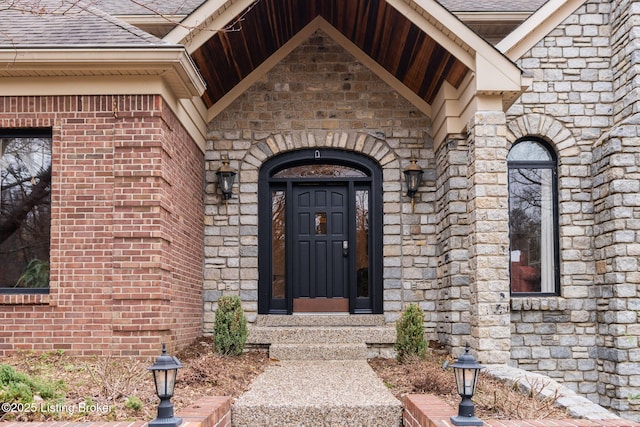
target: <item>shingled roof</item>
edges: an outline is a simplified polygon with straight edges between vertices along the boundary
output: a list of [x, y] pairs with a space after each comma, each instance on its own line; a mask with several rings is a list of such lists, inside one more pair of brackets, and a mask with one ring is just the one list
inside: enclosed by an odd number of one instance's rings
[[186, 15], [191, 13], [201, 4], [206, 0], [181, 0], [177, 1], [157, 0], [143, 0], [134, 2], [130, 0], [92, 0], [91, 4], [96, 6], [108, 13], [115, 15], [154, 15], [158, 14], [165, 15]]
[[[176, 1], [152, 0], [18, 0], [11, 3], [12, 9], [0, 9], [0, 47], [11, 47], [64, 46], [68, 47], [89, 46], [148, 46], [166, 44], [162, 40], [116, 17], [149, 16], [185, 17], [195, 10], [206, 0], [182, 0]], [[485, 12], [534, 12], [548, 0], [478, 0], [471, 2], [464, 0], [438, 0], [441, 4], [454, 13]]]
[[155, 45], [167, 45], [164, 41], [97, 8], [87, 3], [76, 0], [40, 0], [36, 1], [22, 0], [12, 4], [12, 9], [0, 9], [0, 48], [7, 47], [33, 47], [56, 46], [72, 47], [87, 46], [136, 46], [147, 47]]
[[[193, 11], [206, 0], [182, 0], [169, 2], [165, 0], [143, 0], [135, 2], [131, 0], [93, 0], [91, 3], [108, 13], [116, 15], [146, 15], [151, 14], [174, 15], [187, 15]], [[440, 0], [439, 2], [448, 9], [453, 12], [532, 12], [536, 10], [548, 0], [478, 0], [471, 2], [467, 0]]]
[[499, 12], [503, 13], [510, 12], [534, 12], [548, 0], [477, 0], [473, 1], [463, 0], [439, 0], [437, 1], [450, 11], [455, 13], [462, 12]]

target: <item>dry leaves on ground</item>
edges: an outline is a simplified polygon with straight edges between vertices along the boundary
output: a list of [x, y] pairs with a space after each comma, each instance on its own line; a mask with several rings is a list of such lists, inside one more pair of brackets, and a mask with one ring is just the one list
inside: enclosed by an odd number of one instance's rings
[[[47, 412], [26, 412], [0, 413], [0, 421], [38, 421], [61, 420], [87, 421], [98, 420], [104, 421], [149, 420], [155, 418], [158, 400], [153, 389], [153, 380], [147, 369], [153, 362], [133, 359], [101, 358], [82, 359], [66, 356], [63, 352], [29, 353], [23, 352], [0, 361], [32, 376], [52, 381], [62, 380], [66, 386], [64, 404]], [[203, 396], [224, 396], [239, 397], [250, 385], [253, 379], [270, 364], [266, 351], [249, 351], [237, 357], [218, 356], [214, 352], [211, 338], [202, 337], [176, 355], [184, 367], [179, 372], [173, 402], [176, 412], [192, 404]], [[372, 359], [370, 364], [391, 391], [400, 399], [408, 393], [434, 393], [456, 408], [460, 400], [455, 389], [452, 369], [442, 370], [441, 365], [446, 356], [440, 351], [431, 351], [426, 360], [414, 360], [401, 364], [392, 359]], [[565, 416], [564, 412], [553, 407], [553, 400], [541, 401], [521, 393], [486, 375], [481, 375], [476, 398], [476, 415], [485, 419], [529, 419], [547, 417], [557, 418]], [[83, 405], [91, 410], [78, 411]]]
[[[158, 402], [154, 389], [152, 375], [147, 369], [155, 360], [142, 361], [132, 358], [76, 358], [67, 356], [62, 352], [52, 352], [40, 353], [22, 352], [0, 361], [34, 377], [50, 381], [62, 380], [65, 385], [64, 400], [59, 403], [42, 405], [37, 402], [33, 407], [42, 407], [43, 411], [17, 411], [4, 414], [0, 411], [0, 421], [37, 421], [60, 420], [89, 421], [98, 420], [106, 421], [147, 420], [155, 419]], [[176, 355], [184, 367], [179, 370], [174, 396], [171, 401], [176, 412], [192, 404], [203, 396], [228, 396], [237, 397], [247, 390], [252, 380], [265, 369], [269, 362], [266, 351], [251, 351], [237, 357], [220, 356], [214, 353], [211, 339], [205, 337], [197, 340], [187, 348]]]
[[[431, 351], [426, 360], [414, 359], [402, 364], [393, 359], [371, 359], [370, 364], [374, 370], [396, 397], [401, 400], [403, 396], [414, 393], [423, 394], [435, 394], [454, 408], [458, 407], [461, 399], [456, 390], [453, 369], [442, 369], [444, 360], [449, 360], [449, 366], [455, 361], [442, 353]], [[481, 372], [476, 393], [473, 399], [476, 415], [482, 419], [524, 419], [567, 418], [566, 411], [555, 406], [557, 398], [544, 398], [540, 393], [545, 384], [533, 384], [531, 393], [525, 394]]]

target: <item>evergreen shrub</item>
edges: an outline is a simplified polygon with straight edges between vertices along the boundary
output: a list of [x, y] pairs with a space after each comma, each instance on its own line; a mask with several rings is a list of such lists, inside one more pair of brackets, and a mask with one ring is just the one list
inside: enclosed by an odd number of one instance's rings
[[238, 296], [222, 296], [218, 301], [218, 308], [215, 315], [214, 332], [214, 349], [216, 353], [224, 355], [238, 355], [243, 352], [248, 334], [247, 321], [241, 306], [241, 302]]
[[427, 354], [428, 344], [425, 339], [424, 334], [424, 314], [418, 305], [413, 303], [408, 305], [401, 317], [396, 322], [396, 331], [397, 335], [394, 347], [396, 351], [396, 357], [398, 361], [402, 363], [412, 357], [425, 358]]

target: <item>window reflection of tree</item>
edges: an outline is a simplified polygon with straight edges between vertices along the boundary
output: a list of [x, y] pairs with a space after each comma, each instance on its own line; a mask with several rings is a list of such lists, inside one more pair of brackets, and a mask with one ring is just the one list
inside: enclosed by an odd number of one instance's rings
[[541, 191], [542, 183], [541, 170], [520, 168], [510, 170], [510, 210], [511, 250], [517, 251], [518, 257], [516, 264], [518, 281], [515, 285], [514, 291], [540, 291], [540, 241], [541, 219]]
[[356, 191], [356, 258], [357, 280], [357, 297], [369, 297], [368, 269], [369, 265], [368, 246], [369, 222], [369, 193], [365, 190]]
[[272, 258], [272, 297], [280, 299], [285, 297], [286, 270], [285, 253], [285, 191], [274, 191], [272, 194], [272, 237], [273, 241], [272, 245], [273, 249]]
[[511, 232], [524, 237], [537, 234], [540, 227], [541, 215], [541, 181], [540, 170], [532, 169], [512, 169], [510, 172], [510, 201], [511, 207], [510, 214]]
[[273, 175], [276, 178], [302, 178], [311, 177], [315, 178], [366, 177], [365, 173], [357, 169], [342, 165], [324, 164], [314, 164], [310, 165], [305, 165], [290, 167], [282, 170]]
[[[36, 260], [47, 265], [48, 270], [50, 239], [50, 217], [51, 153], [50, 138], [37, 138], [17, 137], [15, 138], [0, 138], [0, 168], [1, 172], [0, 181], [1, 196], [0, 201], [0, 260], [0, 287], [9, 287], [14, 286], [31, 261]], [[40, 283], [36, 286], [48, 286], [48, 277], [45, 283]]]

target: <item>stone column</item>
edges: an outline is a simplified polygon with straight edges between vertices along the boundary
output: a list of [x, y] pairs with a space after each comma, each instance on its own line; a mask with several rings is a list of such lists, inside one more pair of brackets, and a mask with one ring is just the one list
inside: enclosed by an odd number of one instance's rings
[[471, 334], [470, 321], [468, 239], [469, 230], [467, 208], [467, 180], [468, 146], [464, 135], [450, 135], [437, 151], [436, 156], [437, 179], [436, 183], [437, 235], [437, 248], [438, 264], [437, 268], [438, 286], [437, 302], [438, 320], [437, 332], [439, 341], [455, 348], [463, 348]]
[[625, 418], [640, 421], [640, 400], [636, 398], [640, 392], [640, 352], [638, 348], [640, 299], [640, 84], [638, 78], [640, 59], [640, 34], [637, 30], [640, 19], [640, 2], [614, 1], [611, 7], [612, 49], [612, 67], [614, 74], [614, 126], [598, 142], [594, 148], [594, 187], [593, 192], [596, 221], [594, 231], [597, 283], [596, 288], [599, 330], [597, 352], [599, 374], [598, 389], [600, 404], [613, 410]]
[[471, 334], [470, 346], [477, 351], [479, 360], [485, 364], [506, 363], [510, 360], [509, 268], [508, 210], [506, 117], [502, 111], [483, 111], [475, 114], [469, 125], [468, 140], [469, 147], [468, 194], [467, 209], [469, 217], [469, 273], [470, 281], [469, 290]]

